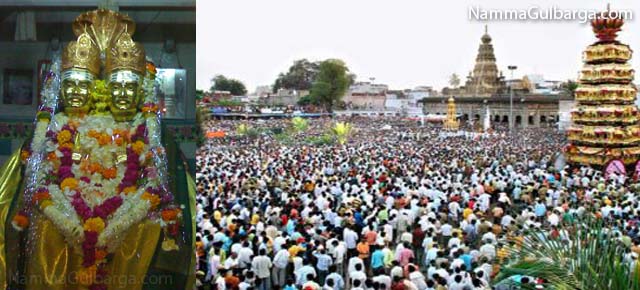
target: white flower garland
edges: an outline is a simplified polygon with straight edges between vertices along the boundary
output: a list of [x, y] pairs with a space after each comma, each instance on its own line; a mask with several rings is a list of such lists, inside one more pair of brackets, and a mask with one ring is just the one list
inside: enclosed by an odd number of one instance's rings
[[141, 199], [141, 195], [144, 193], [144, 189], [140, 189], [135, 194], [131, 194], [133, 198], [128, 198], [115, 212], [111, 220], [99, 236], [97, 246], [102, 247], [107, 246], [108, 252], [113, 252], [120, 244], [125, 237], [125, 232], [132, 226], [143, 220], [147, 215], [151, 205], [149, 201]]
[[[156, 187], [159, 183], [159, 179], [148, 179], [146, 183], [135, 192], [128, 195], [120, 194], [124, 202], [106, 221], [107, 225], [103, 231], [98, 237], [98, 247], [106, 246], [109, 252], [113, 252], [123, 240], [127, 230], [144, 219], [148, 214], [151, 207], [150, 202], [141, 198], [147, 187]], [[81, 244], [84, 238], [83, 224], [71, 203], [73, 193], [67, 189], [63, 191], [57, 183], [47, 186], [53, 204], [45, 208], [42, 212], [59, 230], [69, 244]], [[126, 128], [131, 134], [143, 122], [151, 123], [139, 113], [131, 124], [119, 124], [109, 116], [105, 117], [90, 116], [85, 118], [76, 130], [82, 136], [80, 145], [81, 149], [90, 153], [92, 158], [103, 163], [111, 158], [116, 149], [115, 145], [100, 146], [96, 140], [87, 136], [90, 130], [112, 134], [118, 125], [125, 125], [118, 129]], [[80, 169], [80, 165], [72, 164], [72, 172], [76, 177], [82, 190], [84, 200], [92, 208], [106, 199], [117, 195], [117, 188], [127, 166], [121, 164], [117, 165], [117, 177], [110, 180], [102, 178], [101, 174], [95, 173], [90, 176], [91, 184], [80, 180], [80, 176], [86, 176]], [[57, 133], [69, 122], [69, 118], [61, 113], [54, 116], [49, 124], [45, 122], [39, 122], [34, 135], [33, 143], [40, 152], [50, 153], [54, 152], [58, 157], [62, 156], [56, 144], [50, 141], [45, 141], [47, 129]], [[50, 161], [44, 160], [37, 173], [38, 184], [44, 184], [45, 179], [53, 167]], [[105, 196], [92, 200], [89, 195], [99, 190], [106, 193]], [[145, 162], [147, 153], [153, 146], [145, 146], [144, 150], [140, 156], [141, 163]], [[149, 136], [155, 142], [160, 140]], [[102, 184], [97, 188], [95, 184]], [[153, 127], [154, 132], [158, 127]], [[37, 144], [41, 144], [39, 148]]]

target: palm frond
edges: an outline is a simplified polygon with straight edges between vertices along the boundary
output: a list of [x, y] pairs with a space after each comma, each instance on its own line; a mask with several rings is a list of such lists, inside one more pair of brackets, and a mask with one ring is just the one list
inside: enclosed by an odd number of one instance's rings
[[549, 289], [604, 289], [621, 290], [625, 289], [640, 290], [640, 280], [638, 274], [637, 267], [631, 268], [632, 264], [624, 260], [626, 248], [602, 220], [591, 217], [584, 217], [571, 224], [564, 225], [560, 229], [566, 233], [563, 238], [552, 239], [548, 232], [541, 229], [534, 229], [526, 232], [522, 244], [507, 247], [508, 257], [494, 282], [499, 283], [514, 275], [525, 275], [543, 279]]

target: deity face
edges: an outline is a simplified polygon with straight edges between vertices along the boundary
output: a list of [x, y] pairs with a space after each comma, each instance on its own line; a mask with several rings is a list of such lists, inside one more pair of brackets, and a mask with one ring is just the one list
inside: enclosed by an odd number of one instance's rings
[[93, 78], [87, 71], [72, 71], [64, 72], [64, 77], [61, 86], [61, 98], [65, 112], [69, 114], [88, 113], [91, 107], [91, 93], [93, 85]]
[[140, 77], [135, 73], [128, 71], [119, 71], [112, 74], [110, 78], [109, 86], [108, 86], [111, 97], [110, 104], [110, 109], [114, 117], [119, 121], [124, 121], [131, 120], [137, 112], [140, 101], [142, 95], [141, 90], [141, 86], [139, 81]]

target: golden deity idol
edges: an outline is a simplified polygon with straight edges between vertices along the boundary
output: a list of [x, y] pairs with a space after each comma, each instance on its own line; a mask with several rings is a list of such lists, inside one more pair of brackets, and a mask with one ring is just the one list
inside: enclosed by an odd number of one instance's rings
[[91, 37], [85, 32], [78, 37], [77, 41], [69, 43], [64, 50], [62, 56], [62, 71], [60, 96], [65, 113], [70, 114], [87, 114], [91, 108], [91, 91], [94, 85], [94, 81], [100, 73], [100, 60], [99, 56], [100, 52], [97, 46]]
[[[78, 40], [67, 45], [61, 57], [58, 75], [59, 100], [57, 109], [45, 106], [40, 109], [33, 138], [29, 144], [30, 155], [23, 159], [24, 166], [20, 166], [20, 154], [15, 154], [0, 173], [0, 250], [0, 288], [38, 290], [190, 289], [195, 278], [194, 237], [195, 185], [187, 173], [178, 185], [168, 179], [166, 148], [176, 148], [173, 139], [161, 144], [161, 130], [153, 85], [155, 81], [155, 66], [147, 62], [144, 47], [131, 39], [135, 26], [130, 17], [108, 10], [98, 10], [80, 14], [73, 26]], [[56, 87], [56, 82], [50, 80], [45, 86]], [[100, 80], [101, 70], [105, 79]]]
[[105, 69], [107, 77], [108, 86], [111, 96], [110, 109], [115, 119], [119, 121], [130, 121], [135, 115], [139, 111], [139, 107], [142, 101], [142, 80], [144, 76], [146, 67], [145, 52], [143, 46], [134, 42], [128, 32], [124, 31], [114, 44], [107, 52]]

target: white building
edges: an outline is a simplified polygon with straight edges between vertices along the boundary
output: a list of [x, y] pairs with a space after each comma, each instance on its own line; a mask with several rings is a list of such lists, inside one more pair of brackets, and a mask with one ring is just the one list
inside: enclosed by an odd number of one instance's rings
[[562, 83], [561, 81], [545, 80], [542, 74], [531, 74], [524, 77], [530, 84], [530, 89], [531, 89], [530, 93], [534, 94], [553, 95], [559, 95], [562, 91], [561, 87]]
[[409, 107], [409, 99], [407, 98], [399, 98], [396, 94], [392, 93], [387, 93], [386, 96], [385, 105], [385, 109], [388, 110], [405, 112]]
[[357, 82], [349, 87], [348, 91], [343, 100], [348, 108], [353, 109], [359, 109], [380, 110], [384, 109], [385, 105], [386, 94], [388, 90], [388, 86], [384, 84], [375, 84], [368, 82]]

